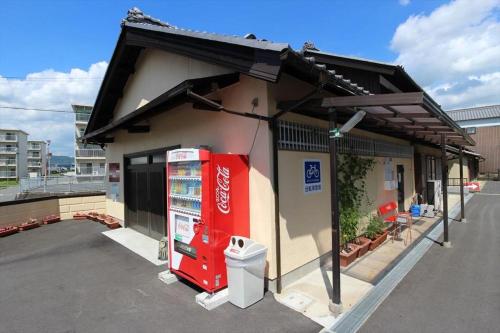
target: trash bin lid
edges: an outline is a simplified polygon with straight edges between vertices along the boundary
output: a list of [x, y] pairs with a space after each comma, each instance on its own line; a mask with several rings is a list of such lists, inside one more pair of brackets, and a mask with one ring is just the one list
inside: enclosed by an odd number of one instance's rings
[[265, 246], [245, 237], [236, 236], [232, 236], [229, 243], [228, 247], [224, 251], [225, 255], [230, 258], [240, 260], [245, 260], [256, 256], [263, 253], [265, 254], [267, 250]]

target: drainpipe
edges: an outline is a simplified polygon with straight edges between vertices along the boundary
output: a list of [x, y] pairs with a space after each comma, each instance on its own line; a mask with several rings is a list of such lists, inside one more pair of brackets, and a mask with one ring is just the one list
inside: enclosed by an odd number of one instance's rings
[[282, 288], [281, 263], [280, 218], [279, 195], [279, 163], [278, 152], [279, 130], [278, 119], [283, 115], [299, 107], [308, 101], [316, 94], [321, 91], [326, 82], [322, 82], [319, 86], [304, 96], [298, 101], [291, 106], [278, 112], [270, 119], [269, 124], [272, 134], [272, 151], [273, 173], [273, 183], [275, 216], [276, 252], [276, 269], [277, 273], [276, 284], [276, 292], [280, 295]]
[[448, 202], [447, 193], [448, 195], [447, 188], [448, 184], [447, 163], [448, 163], [446, 155], [446, 136], [443, 132], [441, 135], [441, 151], [442, 149], [441, 155], [442, 183], [443, 205], [443, 223], [444, 227], [443, 238], [443, 246], [449, 248], [452, 246], [449, 240], [448, 225]]
[[460, 181], [460, 194], [461, 214], [461, 222], [465, 223], [466, 221], [465, 214], [464, 193], [463, 172], [463, 147], [461, 144], [459, 147], [459, 161], [460, 169], [459, 167]]

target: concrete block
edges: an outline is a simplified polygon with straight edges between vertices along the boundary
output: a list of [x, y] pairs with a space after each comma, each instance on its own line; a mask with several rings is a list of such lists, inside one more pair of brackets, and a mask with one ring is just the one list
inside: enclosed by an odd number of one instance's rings
[[178, 281], [178, 277], [174, 274], [171, 273], [170, 270], [168, 270], [158, 273], [158, 277], [160, 280], [168, 285], [174, 283]]
[[218, 292], [211, 294], [210, 294], [206, 292], [201, 293], [195, 296], [195, 301], [200, 305], [206, 309], [211, 310], [229, 301], [229, 293], [228, 288], [226, 288]]
[[105, 209], [106, 207], [106, 202], [104, 201], [100, 201], [102, 202], [95, 202], [94, 205], [94, 209]]
[[61, 213], [60, 216], [62, 220], [74, 219], [73, 218], [73, 213], [69, 213], [70, 212], [66, 213]]
[[68, 205], [63, 205], [59, 207], [60, 214], [61, 213], [66, 213], [70, 212], [70, 206]]

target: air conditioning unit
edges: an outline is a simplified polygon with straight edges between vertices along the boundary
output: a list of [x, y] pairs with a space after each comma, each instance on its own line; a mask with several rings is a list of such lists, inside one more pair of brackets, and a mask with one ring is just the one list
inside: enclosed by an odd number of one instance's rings
[[442, 204], [443, 200], [442, 193], [442, 184], [441, 180], [428, 180], [427, 183], [427, 200], [428, 204], [433, 205], [435, 210], [442, 211]]

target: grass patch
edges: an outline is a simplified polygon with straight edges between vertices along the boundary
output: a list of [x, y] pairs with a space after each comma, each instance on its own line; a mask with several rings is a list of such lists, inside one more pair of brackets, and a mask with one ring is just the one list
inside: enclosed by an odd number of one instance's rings
[[16, 180], [0, 180], [0, 188], [5, 187], [14, 186], [18, 185], [18, 181]]

